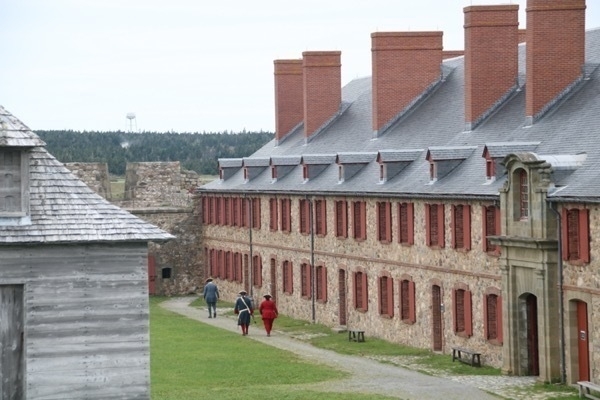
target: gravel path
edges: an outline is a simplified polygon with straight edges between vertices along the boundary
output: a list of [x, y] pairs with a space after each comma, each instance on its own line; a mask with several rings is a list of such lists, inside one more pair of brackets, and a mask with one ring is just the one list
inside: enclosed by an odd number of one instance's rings
[[[551, 394], [534, 395], [528, 391], [535, 382], [535, 377], [481, 376], [456, 376], [452, 375], [436, 376], [427, 375], [410, 370], [410, 358], [403, 357], [374, 359], [362, 357], [344, 355], [318, 348], [281, 332], [273, 331], [271, 337], [267, 337], [261, 324], [251, 326], [248, 338], [295, 353], [310, 361], [328, 365], [350, 373], [352, 377], [342, 380], [321, 382], [316, 384], [306, 385], [307, 389], [314, 389], [320, 391], [374, 393], [402, 399], [418, 399], [422, 400], [435, 399], [454, 400], [475, 399], [482, 400], [502, 398], [520, 400], [543, 400], [553, 398]], [[161, 303], [161, 307], [210, 325], [231, 331], [240, 332], [233, 318], [227, 317], [207, 318], [207, 309], [200, 309], [188, 306], [197, 297], [177, 297]]]

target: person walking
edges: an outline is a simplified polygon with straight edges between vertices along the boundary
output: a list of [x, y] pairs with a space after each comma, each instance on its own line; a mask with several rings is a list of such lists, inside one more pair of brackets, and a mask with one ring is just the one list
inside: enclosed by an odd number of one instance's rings
[[214, 283], [212, 278], [207, 278], [205, 284], [203, 291], [203, 297], [207, 303], [208, 309], [208, 314], [209, 312], [208, 318], [212, 318], [212, 317], [216, 318], [217, 314], [216, 313], [216, 305], [219, 298], [219, 293], [217, 285]]
[[238, 316], [238, 326], [241, 326], [243, 336], [248, 335], [248, 330], [254, 310], [252, 305], [252, 301], [247, 295], [247, 291], [243, 290], [239, 292], [239, 296], [235, 303], [234, 311]]
[[259, 311], [261, 315], [266, 332], [268, 337], [270, 335], [274, 320], [274, 319], [278, 317], [278, 311], [276, 305], [276, 303], [272, 300], [272, 296], [269, 294], [264, 294], [264, 299], [259, 306]]

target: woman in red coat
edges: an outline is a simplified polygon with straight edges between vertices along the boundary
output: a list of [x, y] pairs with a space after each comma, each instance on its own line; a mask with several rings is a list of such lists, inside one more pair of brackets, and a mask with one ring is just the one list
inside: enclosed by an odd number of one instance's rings
[[272, 329], [274, 319], [278, 317], [278, 311], [275, 303], [272, 299], [272, 296], [269, 294], [264, 294], [264, 299], [259, 306], [259, 311], [262, 317], [263, 323], [268, 337]]

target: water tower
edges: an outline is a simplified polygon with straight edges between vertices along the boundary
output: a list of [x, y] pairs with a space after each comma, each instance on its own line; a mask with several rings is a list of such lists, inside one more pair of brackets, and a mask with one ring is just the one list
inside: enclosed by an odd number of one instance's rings
[[[129, 132], [137, 131], [137, 124], [136, 117], [135, 113], [131, 112], [129, 113], [127, 113], [126, 117], [129, 121]], [[134, 128], [134, 124], [135, 126], [135, 131]]]

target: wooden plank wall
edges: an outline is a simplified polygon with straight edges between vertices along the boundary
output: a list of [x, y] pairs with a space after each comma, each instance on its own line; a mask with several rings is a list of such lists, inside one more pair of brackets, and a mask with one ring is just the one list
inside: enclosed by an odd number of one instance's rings
[[115, 245], [73, 245], [0, 248], [0, 284], [25, 284], [26, 399], [150, 399], [149, 315], [147, 269], [147, 245], [131, 243]]

